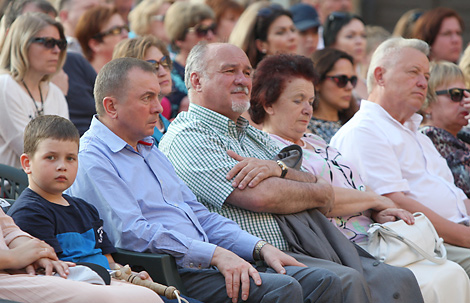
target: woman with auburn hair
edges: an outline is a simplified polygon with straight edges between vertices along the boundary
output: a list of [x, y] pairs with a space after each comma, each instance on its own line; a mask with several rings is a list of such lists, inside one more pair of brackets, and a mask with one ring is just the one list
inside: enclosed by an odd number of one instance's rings
[[[170, 72], [172, 67], [172, 62], [170, 58], [169, 53], [164, 43], [153, 36], [149, 35], [120, 41], [116, 46], [113, 55], [113, 59], [125, 57], [131, 57], [144, 60], [154, 65], [157, 71], [157, 75], [159, 80], [162, 107], [164, 108], [163, 113], [166, 111], [171, 111], [171, 105], [166, 96], [171, 93], [172, 85], [171, 76]], [[157, 146], [161, 138], [167, 130], [170, 123], [160, 112], [157, 122], [157, 126], [155, 127], [153, 137], [154, 137], [156, 146]]]
[[20, 157], [23, 152], [23, 132], [29, 121], [38, 116], [54, 114], [67, 118], [69, 117], [67, 102], [62, 92], [57, 86], [50, 82], [52, 76], [61, 70], [65, 60], [67, 44], [62, 25], [44, 13], [27, 13], [18, 17], [13, 23], [8, 33], [3, 47], [0, 53], [0, 67], [6, 72], [0, 76], [0, 163], [21, 168]]
[[298, 41], [299, 40], [297, 30], [292, 19], [292, 15], [289, 11], [284, 9], [278, 4], [271, 4], [267, 1], [262, 1], [252, 4], [244, 11], [232, 32], [228, 42], [241, 48], [247, 55], [253, 68], [256, 68], [258, 62], [262, 60], [265, 56], [282, 53], [296, 53]]
[[464, 23], [462, 18], [455, 10], [444, 7], [438, 7], [424, 13], [416, 22], [413, 33], [413, 37], [427, 42], [431, 48], [429, 59], [436, 61], [443, 60], [455, 63], [457, 63], [461, 54], [463, 45], [462, 34], [464, 27]]
[[155, 36], [167, 45], [168, 45], [170, 41], [164, 27], [164, 23], [165, 15], [170, 6], [174, 3], [174, 0], [143, 0], [132, 9], [128, 16], [131, 32], [138, 36], [151, 35]]
[[108, 6], [97, 6], [85, 12], [79, 20], [75, 30], [75, 35], [81, 46], [84, 55], [98, 74], [102, 67], [112, 59], [112, 55], [115, 45], [127, 37], [129, 29], [116, 9]]

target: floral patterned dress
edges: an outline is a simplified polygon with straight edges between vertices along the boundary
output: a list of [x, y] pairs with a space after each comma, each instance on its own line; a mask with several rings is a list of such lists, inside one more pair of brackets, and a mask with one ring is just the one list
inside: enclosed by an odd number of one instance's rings
[[453, 174], [455, 185], [463, 190], [470, 199], [470, 145], [461, 140], [445, 130], [434, 126], [425, 126], [419, 130], [424, 134], [429, 137], [440, 154], [446, 159], [447, 163]]

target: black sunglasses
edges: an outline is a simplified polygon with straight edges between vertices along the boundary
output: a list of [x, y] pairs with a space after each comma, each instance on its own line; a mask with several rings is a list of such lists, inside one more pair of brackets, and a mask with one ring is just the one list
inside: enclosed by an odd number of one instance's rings
[[343, 88], [346, 87], [347, 83], [350, 82], [354, 89], [354, 87], [356, 87], [358, 79], [357, 76], [353, 76], [349, 78], [345, 75], [338, 75], [334, 76], [328, 76], [324, 77], [333, 80], [339, 88]]
[[464, 95], [464, 91], [470, 92], [470, 90], [468, 89], [454, 88], [450, 88], [452, 89], [436, 91], [436, 95], [450, 95], [450, 98], [452, 101], [459, 102], [463, 99]]
[[150, 63], [158, 70], [160, 66], [161, 66], [167, 69], [170, 69], [171, 67], [172, 62], [170, 58], [166, 56], [164, 56], [159, 60], [161, 61], [151, 60], [147, 60], [145, 61]]
[[93, 36], [93, 38], [99, 40], [109, 35], [120, 35], [125, 29], [128, 33], [129, 32], [129, 28], [128, 25], [124, 25], [120, 26], [115, 26], [108, 30], [97, 34]]
[[212, 33], [215, 33], [216, 25], [217, 24], [213, 23], [209, 25], [199, 24], [197, 24], [197, 25], [188, 29], [188, 32], [196, 32], [197, 36], [201, 38], [204, 37], [206, 37], [208, 35], [209, 31], [212, 31]]
[[34, 37], [36, 38], [32, 38], [31, 41], [33, 43], [38, 43], [42, 44], [45, 48], [50, 49], [52, 49], [57, 45], [60, 50], [62, 51], [66, 49], [67, 45], [67, 41], [64, 39], [55, 39], [51, 37]]

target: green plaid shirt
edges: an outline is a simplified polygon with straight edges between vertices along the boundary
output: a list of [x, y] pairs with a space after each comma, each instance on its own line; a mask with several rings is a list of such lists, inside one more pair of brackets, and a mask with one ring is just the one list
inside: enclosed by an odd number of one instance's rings
[[238, 162], [227, 155], [226, 150], [232, 150], [244, 157], [252, 157], [262, 159], [273, 159], [280, 149], [276, 145], [267, 134], [249, 125], [248, 121], [241, 117], [235, 122], [220, 114], [203, 107], [190, 103], [189, 111], [180, 113], [170, 126], [159, 145], [159, 149], [167, 156], [174, 166], [177, 173], [194, 193], [199, 201], [205, 205], [210, 211], [218, 213], [238, 223], [245, 230], [254, 235], [267, 241], [282, 250], [288, 250], [289, 246], [285, 240], [276, 221], [270, 213], [259, 213], [239, 208], [224, 202], [234, 189], [231, 185], [231, 181], [226, 179], [226, 175], [233, 166]]

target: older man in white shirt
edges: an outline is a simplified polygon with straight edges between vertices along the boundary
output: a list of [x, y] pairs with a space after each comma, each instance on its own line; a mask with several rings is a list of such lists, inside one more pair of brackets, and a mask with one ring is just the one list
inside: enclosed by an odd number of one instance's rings
[[445, 240], [449, 259], [458, 263], [470, 274], [470, 238], [469, 217], [467, 211], [469, 201], [463, 191], [454, 185], [452, 174], [446, 163], [428, 138], [417, 131], [422, 118], [417, 112], [425, 100], [429, 75], [429, 61], [427, 57], [430, 48], [425, 42], [414, 39], [393, 38], [381, 44], [373, 55], [367, 77], [369, 92], [369, 101], [363, 100], [359, 111], [332, 139], [331, 144], [339, 149], [345, 157], [357, 163], [366, 184], [379, 194], [389, 197], [400, 207], [413, 212], [423, 212], [431, 220], [441, 237]]

